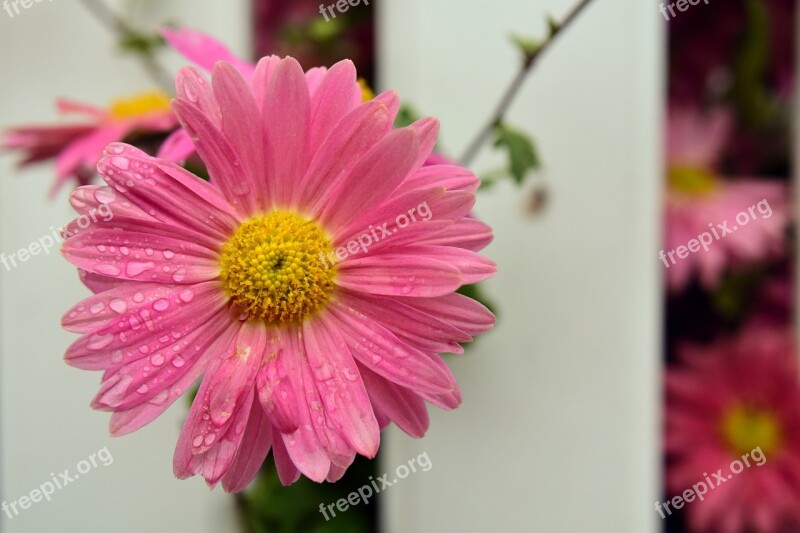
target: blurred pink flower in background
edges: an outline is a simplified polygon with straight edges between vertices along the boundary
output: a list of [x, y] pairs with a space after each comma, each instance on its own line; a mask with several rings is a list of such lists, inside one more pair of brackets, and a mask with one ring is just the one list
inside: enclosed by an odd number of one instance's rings
[[82, 115], [83, 121], [74, 124], [21, 126], [9, 129], [0, 139], [0, 149], [21, 151], [24, 155], [20, 165], [24, 166], [37, 162], [56, 159], [56, 181], [51, 190], [51, 196], [56, 194], [69, 180], [74, 179], [77, 185], [87, 184], [95, 175], [95, 167], [106, 145], [112, 142], [121, 141], [134, 132], [151, 133], [170, 132], [179, 124], [170, 109], [169, 95], [158, 91], [150, 91], [112, 102], [108, 109], [62, 99], [57, 101], [57, 108], [62, 113], [74, 113]]
[[[800, 527], [800, 423], [800, 389], [793, 332], [788, 328], [772, 329], [751, 326], [737, 337], [703, 347], [687, 345], [679, 350], [680, 365], [668, 371], [666, 379], [666, 405], [667, 499], [680, 494], [722, 469], [724, 481], [704, 495], [704, 501], [696, 500], [684, 506], [690, 523], [695, 530], [734, 532], [757, 531], [764, 533], [786, 530], [786, 526]], [[758, 448], [765, 459], [750, 455], [750, 466], [729, 476], [731, 462]]]
[[[727, 112], [719, 111], [706, 115], [687, 109], [671, 109], [668, 116], [667, 149], [668, 164], [665, 241], [664, 252], [673, 251], [695, 239], [704, 232], [718, 231], [719, 238], [715, 238], [706, 251], [702, 249], [670, 264], [667, 270], [667, 285], [672, 292], [682, 290], [696, 274], [707, 288], [714, 286], [728, 267], [735, 263], [766, 259], [783, 251], [785, 231], [788, 220], [788, 189], [781, 181], [754, 178], [729, 178], [720, 175], [718, 165], [732, 129], [732, 118]], [[736, 221], [737, 214], [744, 213], [751, 217], [747, 225], [739, 227]], [[737, 230], [726, 234], [717, 226], [727, 221], [727, 228]], [[762, 212], [755, 210], [754, 215], [747, 211], [762, 201]]]

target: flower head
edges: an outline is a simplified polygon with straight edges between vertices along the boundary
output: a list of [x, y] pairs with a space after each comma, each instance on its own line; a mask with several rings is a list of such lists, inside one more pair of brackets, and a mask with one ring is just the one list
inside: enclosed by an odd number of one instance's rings
[[689, 520], [695, 530], [737, 532], [754, 531], [769, 532], [784, 531], [786, 526], [800, 527], [800, 512], [796, 503], [800, 497], [800, 390], [795, 346], [790, 330], [751, 328], [737, 338], [723, 341], [708, 347], [685, 346], [681, 354], [682, 364], [668, 371], [666, 393], [666, 450], [668, 455], [667, 488], [670, 496], [679, 495], [700, 481], [712, 479], [712, 484], [702, 499], [686, 505]]
[[438, 353], [463, 351], [459, 345], [491, 327], [495, 317], [479, 303], [453, 292], [462, 285], [481, 281], [495, 273], [495, 264], [476, 253], [491, 241], [491, 229], [470, 214], [479, 180], [469, 171], [455, 165], [422, 166], [435, 144], [439, 123], [426, 118], [406, 128], [392, 129], [399, 100], [390, 91], [364, 103], [353, 64], [345, 60], [326, 70], [304, 71], [293, 58], [262, 58], [249, 79], [226, 61], [215, 64], [210, 84], [201, 72], [187, 67], [177, 76], [175, 111], [207, 167], [212, 181], [205, 182], [174, 164], [122, 144], [111, 144], [97, 168], [109, 186], [79, 188], [72, 197], [78, 213], [104, 203], [115, 216], [84, 229], [69, 227], [62, 254], [83, 271], [83, 280], [97, 293], [65, 313], [63, 327], [84, 335], [67, 350], [66, 361], [79, 368], [105, 371], [94, 408], [112, 411], [111, 431], [117, 435], [135, 431], [158, 416], [203, 374], [203, 379], [180, 436], [174, 459], [175, 474], [182, 478], [200, 473], [212, 487], [221, 480], [226, 491], [241, 491], [254, 476], [271, 448], [282, 482], [291, 484], [301, 473], [316, 481], [339, 479], [357, 454], [373, 457], [378, 449], [380, 428], [391, 420], [412, 436], [421, 436], [429, 425], [425, 401], [449, 410], [459, 405], [461, 396], [454, 378]]
[[731, 129], [731, 117], [727, 113], [718, 112], [707, 117], [686, 109], [674, 109], [670, 111], [667, 138], [667, 156], [668, 160], [665, 250], [673, 252], [706, 234], [707, 245], [681, 258], [673, 257], [668, 261], [667, 280], [669, 288], [674, 291], [682, 290], [696, 274], [706, 287], [714, 286], [731, 264], [762, 260], [782, 252], [788, 218], [787, 191], [783, 184], [774, 180], [754, 179], [727, 179], [720, 175], [718, 164]]
[[177, 121], [171, 111], [168, 95], [158, 91], [150, 91], [114, 101], [105, 109], [86, 104], [63, 100], [57, 102], [58, 109], [63, 113], [75, 113], [83, 116], [84, 120], [76, 124], [44, 126], [23, 126], [9, 129], [0, 140], [0, 147], [7, 150], [18, 150], [25, 153], [21, 166], [56, 158], [56, 181], [50, 193], [54, 195], [72, 178], [80, 185], [88, 183], [94, 175], [94, 170], [107, 144], [124, 139], [133, 132], [160, 133], [172, 131], [177, 125]]

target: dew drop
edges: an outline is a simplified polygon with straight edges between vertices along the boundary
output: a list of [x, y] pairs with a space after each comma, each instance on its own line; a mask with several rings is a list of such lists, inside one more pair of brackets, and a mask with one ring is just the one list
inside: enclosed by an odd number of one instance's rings
[[127, 310], [127, 304], [123, 299], [115, 298], [109, 303], [109, 307], [115, 312], [119, 314], [125, 313]]
[[118, 276], [121, 272], [120, 268], [113, 264], [101, 263], [102, 264], [97, 264], [93, 267], [98, 273], [114, 277]]
[[112, 188], [107, 186], [105, 186], [95, 191], [95, 199], [99, 202], [103, 204], [109, 204], [113, 202], [116, 198], [116, 194]]
[[96, 334], [89, 337], [88, 348], [94, 350], [99, 350], [106, 347], [112, 342], [114, 338], [112, 334]]
[[186, 276], [186, 271], [184, 268], [180, 268], [173, 273], [172, 277], [175, 282], [180, 282], [184, 280]]
[[126, 274], [130, 277], [134, 277], [138, 276], [143, 273], [154, 268], [155, 264], [151, 262], [129, 261], [126, 266]]
[[110, 161], [111, 164], [119, 169], [124, 170], [128, 170], [130, 165], [128, 159], [124, 157], [112, 157]]

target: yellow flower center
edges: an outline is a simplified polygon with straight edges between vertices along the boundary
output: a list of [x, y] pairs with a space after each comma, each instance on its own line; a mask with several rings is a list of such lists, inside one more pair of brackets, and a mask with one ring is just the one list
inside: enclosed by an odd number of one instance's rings
[[236, 305], [253, 319], [262, 319], [271, 324], [280, 325], [298, 323], [322, 309], [330, 299], [334, 286], [335, 268], [329, 266], [326, 260], [332, 252], [331, 240], [317, 223], [293, 212], [276, 210], [264, 215], [258, 215], [242, 223], [222, 247], [220, 260], [221, 276], [225, 290]]
[[358, 82], [361, 88], [362, 94], [362, 102], [366, 102], [375, 98], [376, 95], [367, 82], [364, 78], [358, 78]]
[[150, 91], [137, 94], [129, 98], [115, 100], [111, 103], [109, 111], [114, 118], [122, 120], [139, 117], [158, 112], [165, 112], [170, 110], [170, 99], [168, 95], [161, 91]]
[[764, 455], [770, 455], [780, 446], [782, 439], [782, 432], [780, 424], [776, 416], [771, 412], [742, 405], [737, 405], [727, 411], [722, 420], [722, 435], [725, 442], [732, 452], [738, 455], [742, 455], [760, 447]]
[[713, 174], [704, 169], [698, 167], [678, 165], [670, 168], [668, 174], [668, 181], [671, 189], [677, 192], [690, 196], [702, 196], [714, 191], [717, 185], [717, 181]]

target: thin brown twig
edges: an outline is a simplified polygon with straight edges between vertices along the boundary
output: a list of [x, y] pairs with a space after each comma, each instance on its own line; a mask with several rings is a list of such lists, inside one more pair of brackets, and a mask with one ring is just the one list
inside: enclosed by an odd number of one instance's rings
[[526, 54], [520, 70], [504, 94], [487, 124], [480, 130], [475, 138], [469, 145], [460, 159], [460, 165], [469, 166], [482, 148], [490, 138], [495, 127], [501, 123], [527, 77], [540, 57], [548, 50], [555, 40], [577, 17], [588, 5], [593, 0], [582, 0], [574, 6], [563, 20], [559, 23], [551, 23], [549, 35], [532, 53]]
[[[119, 16], [102, 0], [81, 0], [85, 7], [104, 25], [113, 33], [117, 34], [122, 40], [135, 39], [141, 35], [130, 26]], [[153, 81], [169, 92], [173, 90], [172, 76], [162, 67], [151, 53], [140, 53], [138, 55], [142, 63], [145, 70]]]

